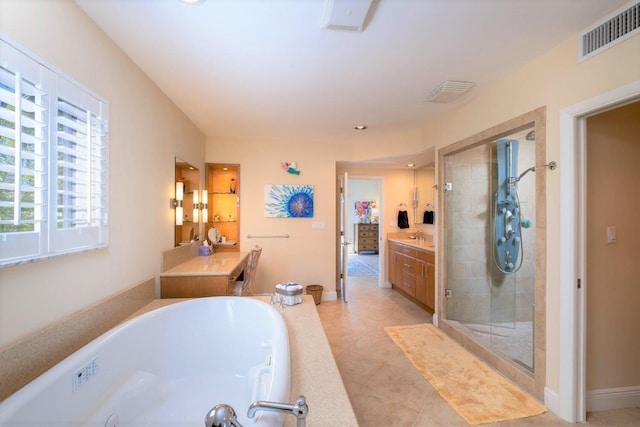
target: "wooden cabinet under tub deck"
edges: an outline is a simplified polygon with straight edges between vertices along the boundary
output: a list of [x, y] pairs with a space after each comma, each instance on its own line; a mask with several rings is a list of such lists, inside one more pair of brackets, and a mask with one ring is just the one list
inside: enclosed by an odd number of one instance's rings
[[431, 312], [435, 311], [435, 255], [433, 251], [422, 249], [411, 245], [388, 241], [388, 265], [389, 279], [393, 288], [397, 290]]

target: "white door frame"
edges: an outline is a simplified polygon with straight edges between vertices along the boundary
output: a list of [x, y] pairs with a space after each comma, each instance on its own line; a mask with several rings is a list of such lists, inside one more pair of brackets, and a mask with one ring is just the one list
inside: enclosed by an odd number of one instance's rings
[[[560, 115], [560, 262], [559, 340], [559, 382], [557, 415], [570, 422], [584, 422], [586, 418], [586, 381], [586, 287], [587, 283], [585, 250], [586, 234], [586, 118], [590, 116], [630, 102], [640, 97], [640, 80], [561, 110]], [[581, 288], [577, 287], [579, 279], [581, 283]]]

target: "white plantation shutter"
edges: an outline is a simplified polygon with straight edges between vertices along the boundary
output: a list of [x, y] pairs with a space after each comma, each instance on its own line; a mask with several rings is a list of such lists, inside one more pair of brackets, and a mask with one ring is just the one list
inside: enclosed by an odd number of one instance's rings
[[107, 246], [108, 180], [108, 103], [54, 71], [42, 61], [19, 49], [5, 40], [0, 40], [0, 267], [7, 266], [60, 254]]
[[107, 205], [108, 201], [107, 184], [107, 122], [105, 116], [105, 103], [66, 80], [58, 79], [56, 86], [56, 127], [52, 135], [52, 157], [55, 162], [55, 192], [55, 203], [56, 209], [55, 230], [52, 234], [52, 252], [58, 252], [107, 245]]
[[2, 41], [0, 47], [1, 56], [0, 61], [0, 262], [41, 257], [46, 251], [46, 243], [42, 233], [46, 220], [46, 143], [47, 101], [46, 82], [42, 66], [27, 56]]

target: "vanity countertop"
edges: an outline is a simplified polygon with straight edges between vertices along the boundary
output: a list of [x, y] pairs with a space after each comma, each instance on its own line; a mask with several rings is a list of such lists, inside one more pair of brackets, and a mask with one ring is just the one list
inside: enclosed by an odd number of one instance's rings
[[208, 256], [196, 256], [160, 274], [160, 277], [174, 277], [197, 276], [228, 276], [241, 264], [248, 258], [249, 252], [217, 252]]
[[411, 246], [420, 249], [427, 251], [433, 252], [435, 255], [436, 249], [434, 243], [429, 241], [425, 241], [421, 243], [419, 239], [412, 239], [405, 237], [389, 237], [388, 240], [392, 242], [398, 243]]

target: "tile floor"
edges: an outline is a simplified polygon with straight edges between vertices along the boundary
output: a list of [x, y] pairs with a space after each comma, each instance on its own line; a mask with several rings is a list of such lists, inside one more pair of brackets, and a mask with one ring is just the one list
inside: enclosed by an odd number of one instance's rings
[[[350, 276], [350, 297], [347, 305], [337, 301], [326, 301], [317, 306], [320, 317], [360, 426], [405, 426], [410, 427], [443, 426], [452, 427], [468, 425], [419, 373], [382, 329], [386, 326], [431, 322], [431, 315], [391, 289], [378, 289], [376, 276]], [[640, 426], [640, 408], [612, 411], [589, 414], [586, 426]], [[543, 426], [572, 426], [548, 412], [539, 416], [485, 425], [490, 427]]]

